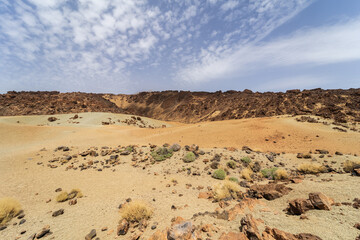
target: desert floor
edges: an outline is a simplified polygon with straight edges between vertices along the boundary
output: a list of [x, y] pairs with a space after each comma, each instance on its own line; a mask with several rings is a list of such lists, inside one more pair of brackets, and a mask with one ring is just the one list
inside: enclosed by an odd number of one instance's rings
[[[166, 122], [143, 118], [145, 128], [120, 122], [132, 117], [127, 115], [103, 113], [80, 113], [78, 119], [71, 120], [74, 114], [55, 115], [59, 120], [52, 122], [47, 121], [49, 116], [21, 116], [0, 118], [0, 197], [12, 197], [20, 201], [24, 210], [26, 222], [20, 225], [18, 219], [13, 219], [5, 230], [0, 231], [0, 239], [27, 239], [32, 234], [39, 232], [44, 225], [50, 225], [52, 234], [44, 239], [83, 239], [92, 229], [96, 229], [99, 239], [130, 239], [131, 232], [124, 236], [117, 236], [116, 230], [120, 217], [118, 206], [128, 198], [145, 200], [153, 208], [154, 213], [141, 239], [147, 239], [157, 230], [170, 226], [172, 218], [179, 216], [192, 221], [195, 225], [212, 224], [218, 229], [210, 239], [217, 239], [222, 232], [238, 231], [241, 214], [231, 221], [215, 218], [208, 215], [192, 218], [195, 213], [214, 212], [219, 204], [206, 199], [198, 198], [199, 193], [208, 187], [218, 184], [220, 180], [213, 179], [205, 169], [208, 165], [204, 159], [212, 159], [216, 153], [222, 155], [221, 165], [233, 158], [238, 159], [244, 156], [250, 156], [260, 162], [265, 168], [281, 162], [290, 173], [302, 162], [311, 160], [296, 158], [296, 153], [304, 153], [313, 152], [317, 149], [327, 149], [333, 157], [319, 158], [317, 154], [312, 155], [318, 163], [331, 163], [334, 168], [341, 169], [342, 163], [347, 160], [359, 160], [360, 148], [360, 133], [352, 131], [342, 132], [333, 129], [333, 125], [297, 122], [294, 117], [287, 116], [279, 117], [185, 124]], [[339, 203], [352, 202], [354, 198], [359, 197], [360, 188], [359, 177], [354, 177], [349, 174], [337, 174], [328, 173], [317, 175], [306, 175], [303, 181], [297, 184], [291, 183], [287, 185], [293, 189], [288, 195], [272, 201], [261, 199], [255, 202], [254, 206], [244, 210], [263, 220], [265, 225], [293, 233], [307, 232], [317, 235], [323, 239], [355, 239], [360, 233], [353, 225], [360, 221], [360, 210], [347, 205], [335, 206], [329, 211], [313, 210], [306, 213], [308, 219], [300, 220], [298, 216], [289, 216], [284, 211], [289, 200], [300, 197], [307, 198], [309, 192], [321, 192]], [[114, 149], [120, 146], [136, 145], [137, 151], [150, 152], [149, 144], [162, 145], [166, 143], [179, 143], [183, 148], [170, 159], [150, 165], [145, 162], [134, 163], [131, 155], [120, 156], [119, 165], [99, 171], [100, 164], [82, 171], [70, 169], [66, 171], [66, 164], [52, 168], [48, 167], [49, 160], [70, 155], [76, 155], [91, 148], [99, 152], [105, 146]], [[79, 199], [76, 205], [70, 206], [67, 202], [59, 203], [55, 201], [57, 187], [69, 191], [74, 188], [80, 188], [85, 196]], [[183, 146], [197, 144], [205, 153], [191, 163], [185, 163], [181, 160], [185, 152]], [[110, 156], [84, 157], [79, 156], [74, 163], [108, 159]], [[264, 155], [268, 152], [279, 153], [274, 163], [268, 161]], [[51, 213], [61, 208], [65, 210], [64, 214], [53, 218]], [[70, 148], [70, 152], [54, 151], [59, 146], [66, 146]], [[240, 178], [239, 170], [230, 170], [230, 176]], [[255, 151], [249, 154], [241, 150], [243, 146], [248, 146]], [[200, 173], [200, 176], [186, 173], [188, 168]], [[101, 125], [109, 119], [115, 124]], [[224, 149], [229, 147], [237, 149], [231, 151]], [[333, 155], [337, 151], [344, 155]], [[107, 226], [106, 232], [100, 230]], [[155, 224], [156, 230], [150, 229]]]

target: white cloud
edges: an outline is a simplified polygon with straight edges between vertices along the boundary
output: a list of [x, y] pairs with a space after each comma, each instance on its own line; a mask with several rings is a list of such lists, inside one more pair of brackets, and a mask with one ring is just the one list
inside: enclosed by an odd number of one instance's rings
[[[206, 3], [199, 1], [173, 1], [163, 2], [157, 6], [145, 0], [79, 0], [75, 1], [47, 0], [11, 1], [5, 0], [0, 12], [0, 41], [0, 63], [6, 63], [5, 75], [1, 80], [18, 79], [38, 79], [38, 85], [50, 81], [61, 83], [68, 79], [75, 81], [77, 86], [87, 86], [88, 81], [113, 81], [123, 80], [135, 73], [134, 69], [167, 65], [164, 69], [172, 67], [174, 71], [178, 71], [178, 78], [191, 81], [199, 81], [233, 71], [232, 61], [234, 52], [245, 51], [245, 49], [240, 50], [238, 46], [260, 40], [269, 32], [296, 14], [309, 4], [306, 0], [237, 1], [232, 0], [224, 1], [210, 0]], [[222, 24], [229, 24], [227, 28], [222, 28]], [[225, 17], [232, 24], [225, 22]], [[213, 23], [218, 20], [219, 26]], [[224, 12], [219, 12], [220, 7]], [[55, 88], [60, 84], [54, 84]]]
[[239, 2], [234, 0], [230, 0], [228, 1], [221, 6], [221, 10], [226, 11], [233, 9], [237, 6], [238, 6]]
[[179, 71], [176, 77], [177, 80], [189, 82], [202, 82], [242, 76], [247, 73], [268, 67], [284, 67], [296, 65], [320, 65], [360, 60], [360, 32], [356, 30], [360, 28], [360, 19], [330, 26], [321, 27], [313, 29], [305, 29], [297, 32], [289, 36], [263, 43], [240, 45], [237, 50], [230, 53], [218, 54], [206, 51], [199, 64], [193, 64]]

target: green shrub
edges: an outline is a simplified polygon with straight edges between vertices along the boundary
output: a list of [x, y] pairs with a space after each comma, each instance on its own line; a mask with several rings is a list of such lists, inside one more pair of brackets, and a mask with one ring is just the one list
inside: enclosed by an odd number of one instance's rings
[[125, 151], [129, 152], [133, 152], [133, 147], [131, 146], [129, 146], [125, 148]]
[[234, 182], [239, 183], [239, 180], [235, 177], [229, 177], [229, 179], [227, 180]]
[[278, 168], [274, 167], [272, 168], [270, 168], [262, 169], [261, 172], [264, 177], [267, 178], [275, 179], [275, 172], [276, 172]]
[[226, 172], [222, 169], [218, 169], [214, 171], [212, 175], [213, 178], [221, 180], [224, 180], [226, 176]]
[[246, 157], [241, 158], [241, 161], [244, 163], [248, 164], [252, 161], [251, 160], [250, 158], [246, 156]]
[[159, 161], [163, 161], [168, 158], [169, 158], [173, 155], [173, 151], [171, 149], [164, 147], [160, 148], [159, 148], [151, 152], [151, 156], [152, 156], [154, 160]]
[[184, 156], [183, 160], [185, 163], [189, 163], [195, 161], [196, 157], [194, 153], [193, 152], [189, 152]]
[[232, 169], [235, 169], [236, 167], [236, 163], [233, 161], [229, 161], [228, 163], [227, 161], [227, 166]]

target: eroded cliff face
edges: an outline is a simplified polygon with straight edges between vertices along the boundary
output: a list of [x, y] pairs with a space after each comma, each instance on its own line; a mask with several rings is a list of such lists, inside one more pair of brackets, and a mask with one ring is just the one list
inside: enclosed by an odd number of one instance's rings
[[261, 93], [246, 90], [241, 92], [233, 91], [209, 93], [205, 92], [170, 91], [156, 92], [143, 92], [131, 95], [96, 94], [88, 93], [30, 92], [10, 92], [0, 95], [0, 115], [24, 115], [92, 112], [108, 112], [133, 114], [158, 119], [191, 123], [205, 121], [211, 121], [285, 115], [302, 115], [311, 114], [331, 119], [341, 123], [348, 121], [353, 122], [360, 122], [360, 89], [338, 90], [330, 90], [314, 89], [301, 91], [297, 90], [290, 90], [285, 93], [275, 93], [271, 92]]
[[104, 97], [113, 102], [126, 113], [135, 114], [163, 120], [168, 120], [184, 122], [193, 122], [222, 120], [272, 116], [289, 114], [294, 115], [310, 114], [333, 119], [337, 122], [360, 122], [360, 89], [340, 90], [330, 90], [314, 89], [301, 91], [297, 90], [291, 90], [284, 93], [275, 93], [271, 92], [261, 93], [254, 93], [248, 90], [241, 92], [233, 91], [209, 93], [205, 92], [163, 91], [165, 92], [144, 92], [133, 95], [105, 95]]
[[10, 92], [0, 95], [0, 115], [4, 116], [25, 115], [44, 115], [55, 114], [70, 113], [93, 112], [112, 112], [117, 113], [121, 111], [115, 104], [103, 98], [101, 94], [82, 93], [78, 92], [70, 93], [61, 93], [54, 91], [50, 92]]

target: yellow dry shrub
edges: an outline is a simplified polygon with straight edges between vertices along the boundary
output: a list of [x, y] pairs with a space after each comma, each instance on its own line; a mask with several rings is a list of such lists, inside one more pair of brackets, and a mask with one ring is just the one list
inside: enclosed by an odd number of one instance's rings
[[70, 193], [70, 194], [74, 194], [77, 196], [75, 197], [82, 198], [83, 196], [83, 195], [80, 189], [76, 188], [77, 189], [72, 189]]
[[253, 172], [250, 168], [246, 168], [242, 170], [240, 174], [242, 178], [243, 178], [249, 181], [253, 178], [250, 176], [254, 173]]
[[137, 200], [138, 201], [133, 201], [124, 205], [121, 210], [120, 213], [122, 217], [123, 218], [130, 222], [139, 222], [144, 219], [149, 219], [151, 216], [153, 212], [152, 210], [145, 202]]
[[280, 168], [276, 170], [274, 174], [274, 179], [277, 180], [288, 179], [288, 174], [286, 170], [282, 168]]
[[320, 164], [314, 163], [303, 163], [297, 167], [298, 171], [299, 171], [306, 174], [314, 174], [319, 173], [327, 171], [326, 170], [325, 166], [324, 166]]
[[67, 200], [68, 200], [68, 193], [64, 191], [63, 191], [56, 197], [56, 201], [59, 202], [63, 202]]
[[19, 214], [21, 210], [21, 206], [19, 202], [16, 200], [12, 198], [6, 198], [1, 198], [0, 201], [0, 225], [4, 224], [11, 220], [14, 217]]
[[225, 181], [217, 184], [213, 187], [213, 193], [214, 199], [219, 201], [220, 200], [230, 197], [232, 197], [236, 198], [237, 194], [235, 194], [241, 191], [240, 187], [236, 182], [228, 180]]
[[354, 167], [357, 165], [359, 165], [360, 167], [360, 161], [354, 161], [346, 160], [343, 165], [343, 168], [345, 172], [349, 173], [349, 172], [353, 171]]

